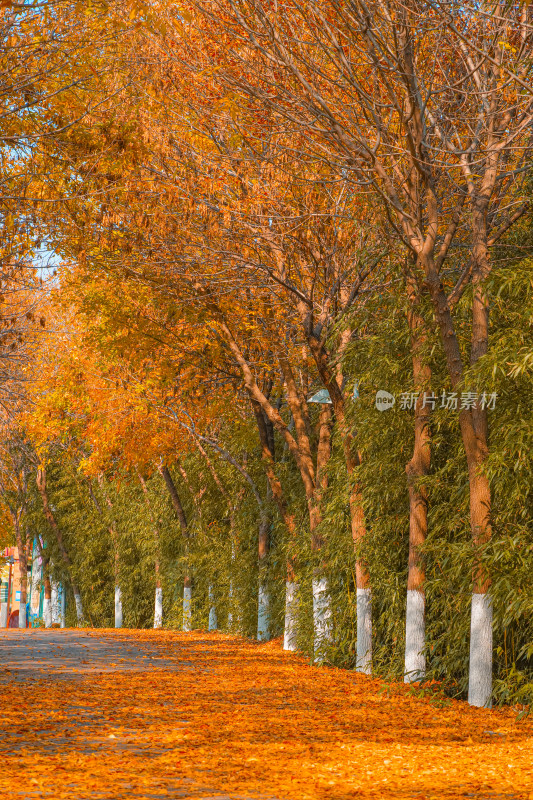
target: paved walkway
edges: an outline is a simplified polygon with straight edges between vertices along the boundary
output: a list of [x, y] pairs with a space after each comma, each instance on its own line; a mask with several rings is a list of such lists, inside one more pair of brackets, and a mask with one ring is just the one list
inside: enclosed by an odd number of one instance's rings
[[413, 698], [402, 684], [395, 687], [346, 671], [313, 668], [301, 657], [282, 652], [280, 642], [259, 645], [222, 634], [155, 631], [19, 630], [0, 631], [0, 796], [12, 799], [98, 800], [178, 798], [182, 800], [454, 800], [533, 800], [533, 723], [517, 723], [513, 713], [472, 709], [459, 702], [439, 709], [424, 699]]
[[[67, 797], [71, 800], [107, 800], [124, 797], [151, 800], [170, 797], [186, 800], [279, 800], [272, 795], [254, 792], [247, 794], [219, 791], [186, 776], [176, 778], [171, 769], [167, 775], [139, 776], [138, 764], [131, 764], [125, 775], [115, 774], [111, 785], [105, 788], [106, 778], [98, 779], [98, 761], [106, 762], [111, 754], [150, 762], [173, 753], [174, 745], [161, 736], [145, 736], [147, 711], [144, 707], [141, 714], [130, 712], [126, 721], [122, 705], [132, 698], [115, 695], [114, 690], [121, 685], [129, 690], [143, 687], [143, 680], [155, 707], [164, 706], [154, 689], [152, 675], [161, 676], [161, 671], [179, 680], [180, 675], [198, 676], [212, 672], [208, 664], [188, 658], [169, 658], [161, 649], [161, 632], [101, 631], [45, 629], [0, 629], [0, 720], [4, 723], [0, 729], [0, 787], [2, 787], [2, 763], [12, 759], [21, 769], [9, 782], [4, 779], [6, 789], [3, 796], [13, 798]], [[75, 754], [96, 768], [85, 780], [68, 782], [66, 791], [57, 787], [57, 781], [40, 780], [35, 756], [70, 761]], [[181, 718], [173, 728], [173, 733], [187, 731], [190, 720]], [[23, 698], [22, 707], [8, 715], [8, 697], [13, 704]], [[7, 729], [5, 724], [10, 716], [23, 724]], [[116, 727], [108, 712], [110, 704], [116, 712]], [[106, 700], [93, 703], [103, 692], [110, 693]], [[65, 773], [67, 768], [56, 765], [53, 769]], [[107, 681], [117, 678], [116, 685]]]
[[[123, 638], [115, 632], [98, 634], [70, 629], [29, 629], [25, 631], [16, 629], [0, 630], [0, 663], [11, 679], [32, 681], [44, 675], [48, 678], [64, 680], [78, 676], [131, 671], [148, 671], [155, 667], [170, 670], [186, 669], [191, 667], [191, 663], [183, 662], [178, 663], [162, 656], [157, 644], [146, 641], [137, 642], [133, 637]], [[0, 681], [7, 679], [0, 673]]]

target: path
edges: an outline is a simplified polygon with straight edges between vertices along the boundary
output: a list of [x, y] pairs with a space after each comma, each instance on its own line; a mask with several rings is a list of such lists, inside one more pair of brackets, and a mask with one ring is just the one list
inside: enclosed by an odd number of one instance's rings
[[457, 702], [438, 709], [425, 699], [413, 698], [402, 685], [391, 689], [378, 681], [340, 670], [311, 668], [303, 658], [281, 652], [279, 642], [260, 645], [220, 634], [138, 631], [0, 630], [0, 796], [12, 798], [47, 798], [75, 800], [155, 799], [162, 798], [297, 800], [412, 800], [455, 800], [462, 797], [477, 800], [533, 800], [533, 723], [516, 721], [512, 712], [476, 710]]

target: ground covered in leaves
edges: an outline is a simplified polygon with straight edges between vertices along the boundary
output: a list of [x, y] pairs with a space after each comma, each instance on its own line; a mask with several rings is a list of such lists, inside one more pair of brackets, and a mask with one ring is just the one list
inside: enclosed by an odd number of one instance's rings
[[279, 641], [261, 645], [222, 634], [151, 631], [0, 631], [0, 796], [12, 798], [58, 798], [104, 800], [115, 798], [261, 798], [265, 800], [426, 799], [476, 798], [533, 800], [533, 722], [517, 720], [513, 711], [473, 709], [457, 701], [438, 708], [429, 699], [413, 697], [406, 686], [393, 686], [339, 669], [312, 668], [304, 658], [283, 652]]

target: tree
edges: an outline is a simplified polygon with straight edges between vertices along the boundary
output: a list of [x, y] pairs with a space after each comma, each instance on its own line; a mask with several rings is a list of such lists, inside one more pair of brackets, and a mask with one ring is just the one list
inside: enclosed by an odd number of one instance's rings
[[0, 490], [2, 501], [9, 513], [14, 531], [19, 557], [20, 587], [20, 600], [18, 624], [19, 628], [26, 628], [27, 622], [26, 615], [27, 593], [28, 589], [27, 580], [33, 544], [33, 537], [26, 520], [25, 515], [28, 497], [28, 484], [31, 472], [31, 461], [28, 455], [27, 443], [23, 433], [10, 424], [4, 421], [2, 436], [2, 457], [0, 463]]
[[[528, 54], [532, 33], [528, 9], [520, 4], [470, 10], [448, 4], [341, 4], [333, 1], [319, 7], [305, 2], [272, 10], [262, 2], [219, 3], [216, 27], [241, 43], [231, 65], [227, 60], [221, 73], [227, 84], [309, 133], [310, 152], [322, 151], [358, 184], [373, 187], [405, 247], [415, 260], [417, 279], [430, 296], [453, 390], [464, 391], [465, 362], [454, 312], [458, 299], [472, 286], [470, 352], [466, 358], [472, 366], [488, 349], [488, 299], [485, 286], [490, 270], [489, 250], [527, 208], [522, 181], [531, 146], [529, 131], [533, 112]], [[469, 472], [472, 543], [479, 555], [490, 539], [490, 488], [485, 469], [488, 447], [487, 413], [480, 401], [459, 411], [461, 435]], [[492, 614], [488, 592], [490, 581], [479, 560], [473, 576], [470, 703], [483, 706], [491, 704]], [[468, 258], [446, 273], [444, 268], [459, 231], [468, 243]], [[213, 22], [211, 6], [204, 6], [205, 15]]]

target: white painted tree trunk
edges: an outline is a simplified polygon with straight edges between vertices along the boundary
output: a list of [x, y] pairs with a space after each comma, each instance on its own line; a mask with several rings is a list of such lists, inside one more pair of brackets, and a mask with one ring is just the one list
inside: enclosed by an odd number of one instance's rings
[[122, 602], [121, 589], [119, 586], [115, 586], [114, 601], [114, 628], [122, 628], [123, 624], [123, 613]]
[[214, 631], [218, 629], [218, 622], [216, 609], [215, 602], [215, 597], [213, 587], [209, 586], [208, 594], [209, 598], [209, 610], [208, 631]]
[[58, 583], [53, 583], [51, 589], [51, 602], [52, 620], [52, 624], [56, 625], [60, 625], [60, 613]]
[[425, 641], [425, 594], [417, 590], [407, 590], [406, 623], [405, 657], [404, 666], [404, 682], [408, 683], [422, 680], [425, 676], [425, 655], [424, 651]]
[[18, 625], [19, 629], [26, 629], [26, 604], [21, 602], [19, 605], [19, 610]]
[[84, 623], [84, 617], [81, 597], [77, 591], [74, 595], [77, 619], [77, 625], [81, 627]]
[[286, 587], [285, 610], [284, 637], [284, 645], [283, 649], [289, 651], [296, 651], [297, 647], [298, 597], [299, 586], [296, 582], [286, 581]]
[[331, 606], [328, 591], [327, 579], [323, 577], [312, 581], [313, 596], [314, 659], [315, 663], [319, 663], [323, 661], [325, 655], [324, 650], [331, 641], [332, 637]]
[[233, 625], [233, 610], [232, 606], [233, 600], [233, 583], [234, 582], [230, 581], [228, 597], [228, 619], [227, 623], [228, 629], [232, 630], [231, 629]]
[[33, 559], [33, 568], [31, 578], [31, 587], [29, 604], [30, 612], [37, 617], [39, 608], [40, 589], [42, 578], [42, 565], [40, 557], [35, 557], [35, 544], [34, 542]]
[[154, 624], [154, 629], [158, 629], [162, 627], [163, 607], [163, 595], [161, 587], [156, 587], [155, 594]]
[[371, 589], [367, 588], [357, 588], [357, 637], [356, 670], [359, 672], [370, 675], [372, 671], [372, 612]]
[[5, 583], [0, 586], [0, 628], [6, 628], [8, 619], [8, 587]]
[[183, 602], [183, 623], [182, 627], [183, 631], [188, 632], [192, 630], [192, 591], [191, 587], [184, 587]]
[[493, 617], [492, 600], [488, 594], [473, 593], [471, 604], [470, 656], [469, 671], [469, 681], [468, 702], [473, 706], [490, 708], [492, 704], [492, 678], [493, 634], [492, 625]]
[[60, 618], [60, 627], [65, 629], [65, 617], [66, 599], [66, 595], [65, 590], [63, 586], [60, 587], [59, 596]]
[[50, 598], [44, 598], [43, 603], [43, 619], [45, 628], [50, 628], [52, 624], [52, 602]]
[[257, 636], [258, 641], [268, 641], [270, 637], [270, 600], [267, 588], [263, 585], [259, 585], [258, 602], [258, 613]]
[[[234, 589], [233, 580], [230, 580], [228, 602], [228, 620], [227, 625], [230, 630], [234, 629], [237, 633], [239, 631], [238, 609], [234, 605]], [[232, 540], [231, 547], [231, 574], [234, 574], [234, 567], [236, 551], [236, 547], [235, 540]]]

